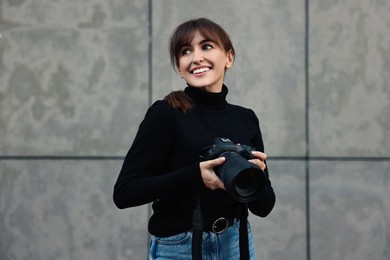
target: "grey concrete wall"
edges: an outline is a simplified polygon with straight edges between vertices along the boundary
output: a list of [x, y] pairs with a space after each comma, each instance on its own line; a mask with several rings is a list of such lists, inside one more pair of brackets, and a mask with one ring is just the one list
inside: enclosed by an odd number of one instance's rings
[[167, 48], [168, 37], [173, 28], [184, 20], [201, 16], [211, 18], [225, 27], [232, 37], [237, 52], [236, 63], [225, 80], [230, 89], [229, 100], [234, 103], [252, 107], [260, 118], [271, 176], [277, 197], [277, 203], [273, 212], [265, 219], [250, 217], [254, 233], [258, 259], [343, 259], [352, 260], [367, 259], [384, 260], [390, 258], [390, 51], [390, 2], [385, 0], [369, 1], [346, 0], [342, 1], [299, 0], [283, 1], [250, 0], [246, 1], [120, 0], [51, 1], [47, 0], [0, 0], [0, 259], [145, 259], [148, 246], [147, 236], [148, 206], [123, 210], [116, 209], [112, 201], [112, 189], [124, 156], [151, 101], [161, 98], [170, 91], [183, 88], [184, 84], [170, 66]]

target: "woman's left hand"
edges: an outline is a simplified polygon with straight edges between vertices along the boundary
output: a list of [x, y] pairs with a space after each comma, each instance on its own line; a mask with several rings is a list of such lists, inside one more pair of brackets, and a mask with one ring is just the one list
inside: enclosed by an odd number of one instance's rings
[[258, 151], [254, 151], [253, 150], [252, 155], [257, 158], [255, 159], [251, 159], [249, 160], [250, 162], [255, 164], [256, 165], [262, 170], [264, 171], [266, 169], [266, 165], [265, 161], [267, 157], [268, 156], [264, 153]]

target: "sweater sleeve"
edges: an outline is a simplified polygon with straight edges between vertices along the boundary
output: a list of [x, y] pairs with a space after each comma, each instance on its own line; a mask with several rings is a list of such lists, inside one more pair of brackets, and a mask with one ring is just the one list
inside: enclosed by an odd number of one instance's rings
[[[266, 174], [267, 178], [262, 194], [257, 200], [250, 202], [248, 206], [250, 211], [254, 214], [261, 217], [266, 217], [272, 210], [275, 204], [276, 197], [273, 189], [271, 183], [269, 176], [268, 165], [264, 172]], [[257, 133], [258, 133], [253, 141], [255, 148], [259, 151], [264, 152], [264, 146], [261, 132], [258, 118], [252, 110], [253, 115], [257, 128], [258, 126]]]
[[174, 138], [174, 110], [164, 101], [156, 101], [148, 110], [143, 121], [140, 125], [136, 136], [131, 147], [126, 156], [114, 188], [113, 198], [115, 203], [118, 208], [125, 208], [137, 206], [149, 203], [165, 196], [174, 196], [186, 189], [189, 189], [202, 183], [199, 165], [195, 163], [184, 168], [170, 172], [162, 174], [167, 156], [171, 148]]

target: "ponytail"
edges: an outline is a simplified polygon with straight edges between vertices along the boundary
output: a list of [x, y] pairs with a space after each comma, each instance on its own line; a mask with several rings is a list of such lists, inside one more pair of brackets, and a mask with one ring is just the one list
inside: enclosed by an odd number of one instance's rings
[[185, 113], [189, 112], [191, 110], [193, 102], [191, 98], [183, 91], [173, 91], [164, 98], [172, 108], [181, 110]]

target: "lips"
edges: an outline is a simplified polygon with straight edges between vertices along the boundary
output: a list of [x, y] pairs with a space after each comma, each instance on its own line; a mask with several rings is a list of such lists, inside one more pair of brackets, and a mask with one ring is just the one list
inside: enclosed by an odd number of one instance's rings
[[197, 68], [193, 70], [192, 69], [192, 74], [196, 75], [204, 73], [211, 70], [210, 69], [209, 67], [200, 67], [202, 68]]

